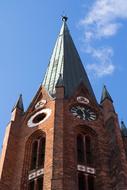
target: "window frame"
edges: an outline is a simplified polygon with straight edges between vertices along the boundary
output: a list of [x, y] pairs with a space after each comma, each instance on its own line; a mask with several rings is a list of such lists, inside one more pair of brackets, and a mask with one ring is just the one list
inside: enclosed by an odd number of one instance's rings
[[[77, 179], [78, 183], [78, 190], [80, 190], [79, 178], [79, 175], [82, 175], [84, 182], [85, 186], [84, 187], [83, 186], [81, 190], [95, 190], [95, 183], [96, 173], [88, 173], [87, 168], [91, 168], [95, 170], [95, 163], [93, 147], [95, 142], [95, 139], [93, 135], [88, 132], [78, 132], [76, 135], [76, 151], [77, 155], [76, 153], [77, 161], [77, 175], [78, 181]], [[80, 161], [79, 163], [78, 156], [78, 137], [81, 137], [82, 138], [84, 155], [83, 154], [84, 160], [82, 163]], [[94, 186], [92, 187], [89, 186], [89, 181], [87, 181], [91, 178], [93, 180]], [[90, 147], [86, 145], [87, 143], [86, 141], [87, 137], [89, 141], [90, 139]], [[82, 170], [81, 172], [78, 168], [78, 166], [83, 166]], [[88, 157], [89, 159], [89, 153], [90, 155], [90, 161], [89, 161]]]
[[[44, 175], [45, 159], [44, 162], [44, 166], [40, 167], [39, 167], [36, 169], [31, 170], [31, 162], [32, 146], [33, 142], [37, 140], [39, 137], [40, 139], [40, 137], [45, 139], [45, 155], [46, 153], [46, 133], [43, 131], [39, 129], [39, 130], [34, 131], [28, 138], [25, 143], [24, 162], [23, 160], [23, 162], [22, 175], [20, 189], [28, 189], [29, 184], [34, 178], [37, 179], [37, 177], [41, 177], [41, 175], [44, 179]], [[35, 190], [37, 188], [33, 189]], [[36, 184], [35, 185], [36, 187]]]

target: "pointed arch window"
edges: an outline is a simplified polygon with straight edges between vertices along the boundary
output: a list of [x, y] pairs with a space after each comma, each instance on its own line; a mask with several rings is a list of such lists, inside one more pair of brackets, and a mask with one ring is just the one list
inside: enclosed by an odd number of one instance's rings
[[28, 190], [43, 190], [43, 180], [44, 168], [45, 152], [45, 137], [41, 136], [39, 136], [39, 137], [35, 139], [32, 143], [31, 150], [31, 160], [29, 173], [28, 182]]
[[78, 178], [78, 190], [95, 190], [95, 173], [94, 162], [92, 148], [92, 137], [88, 135], [80, 134], [78, 135], [77, 136], [77, 160]]
[[81, 134], [77, 136], [77, 159], [79, 164], [88, 165], [90, 166], [93, 165], [92, 150], [92, 145], [90, 136], [86, 135], [81, 135]]
[[44, 167], [45, 149], [45, 138], [43, 137], [39, 137], [39, 138], [35, 140], [32, 144], [32, 148], [31, 163], [31, 170], [41, 167]]

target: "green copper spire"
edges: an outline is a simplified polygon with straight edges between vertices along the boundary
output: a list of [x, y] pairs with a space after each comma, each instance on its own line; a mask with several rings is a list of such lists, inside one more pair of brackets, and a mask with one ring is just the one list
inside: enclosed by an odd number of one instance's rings
[[64, 84], [65, 93], [65, 97], [68, 97], [72, 95], [81, 82], [83, 83], [90, 93], [90, 95], [96, 102], [96, 100], [95, 96], [84, 68], [80, 58], [73, 41], [68, 28], [67, 23], [67, 17], [62, 17], [63, 24], [57, 39], [51, 58], [48, 67], [47, 71], [44, 78], [43, 85], [47, 90], [52, 97], [55, 97], [55, 88], [61, 80], [58, 80], [60, 76], [62, 76], [62, 84]]
[[113, 104], [113, 101], [105, 85], [104, 85], [101, 98], [101, 103], [106, 99], [110, 100]]
[[12, 111], [16, 108], [20, 109], [20, 110], [24, 111], [23, 101], [22, 96], [22, 94], [20, 94], [20, 95], [14, 107], [13, 107]]
[[121, 121], [121, 131], [123, 136], [127, 137], [127, 129], [123, 121]]

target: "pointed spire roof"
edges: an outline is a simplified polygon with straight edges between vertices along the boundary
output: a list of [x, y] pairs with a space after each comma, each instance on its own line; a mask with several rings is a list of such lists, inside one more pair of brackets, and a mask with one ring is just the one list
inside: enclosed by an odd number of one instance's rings
[[113, 104], [113, 101], [105, 85], [104, 86], [102, 92], [101, 100], [101, 104], [105, 99], [107, 99], [111, 101]]
[[12, 111], [16, 108], [20, 109], [20, 110], [24, 111], [23, 101], [22, 96], [22, 94], [20, 94], [20, 95], [14, 107], [13, 107]]
[[48, 67], [47, 71], [44, 78], [43, 85], [47, 90], [51, 96], [55, 97], [55, 87], [58, 81], [60, 75], [60, 73], [63, 78], [63, 82], [65, 90], [65, 97], [67, 97], [71, 96], [78, 86], [82, 80], [86, 87], [90, 93], [91, 97], [96, 101], [96, 99], [90, 83], [80, 58], [73, 41], [68, 28], [67, 23], [67, 17], [63, 17], [62, 20], [63, 22], [62, 27], [59, 34], [53, 51]]
[[121, 123], [121, 131], [123, 136], [127, 137], [127, 129], [124, 122], [122, 120]]

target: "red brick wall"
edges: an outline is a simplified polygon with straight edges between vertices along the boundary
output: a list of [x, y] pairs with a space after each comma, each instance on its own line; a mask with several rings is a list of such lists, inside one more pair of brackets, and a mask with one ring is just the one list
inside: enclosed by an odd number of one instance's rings
[[[8, 190], [8, 185], [10, 190], [27, 190], [28, 174], [30, 159], [30, 139], [36, 138], [37, 133], [45, 134], [46, 138], [46, 148], [44, 172], [44, 190], [78, 190], [77, 167], [77, 154], [76, 141], [78, 133], [87, 133], [92, 137], [94, 157], [94, 166], [96, 170], [96, 177], [95, 190], [127, 190], [127, 160], [125, 154], [125, 149], [126, 139], [124, 145], [122, 139], [117, 117], [111, 102], [104, 102], [101, 106], [92, 100], [90, 100], [89, 106], [96, 112], [98, 116], [96, 121], [84, 121], [73, 116], [70, 111], [71, 106], [77, 104], [76, 97], [80, 95], [89, 98], [89, 93], [85, 88], [81, 87], [77, 90], [73, 96], [67, 99], [63, 99], [64, 93], [64, 88], [62, 87], [57, 89], [57, 98], [53, 99], [49, 96], [47, 94], [45, 90], [40, 88], [37, 94], [30, 105], [26, 113], [22, 117], [22, 114], [17, 114], [15, 122], [11, 122], [10, 130], [6, 134], [8, 140], [4, 143], [1, 161], [1, 168], [0, 166], [1, 177], [0, 186], [1, 190]], [[31, 115], [35, 114], [34, 106], [41, 98], [46, 99], [47, 101], [46, 108], [51, 108], [52, 112], [50, 117], [43, 123], [37, 127], [31, 128], [27, 128], [27, 122]], [[113, 130], [110, 126], [108, 122], [110, 118], [112, 118], [113, 124]]]

